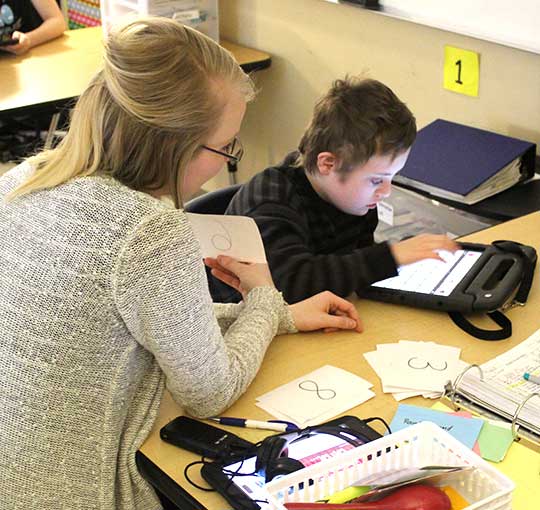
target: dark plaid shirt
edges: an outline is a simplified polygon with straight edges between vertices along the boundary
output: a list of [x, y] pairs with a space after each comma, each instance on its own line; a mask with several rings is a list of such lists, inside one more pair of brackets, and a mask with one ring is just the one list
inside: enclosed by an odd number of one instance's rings
[[[303, 169], [290, 166], [297, 156], [292, 152], [279, 166], [271, 167], [256, 175], [237, 192], [225, 213], [253, 217], [258, 226], [265, 245], [266, 255], [275, 285], [281, 291], [288, 302], [293, 303], [325, 290], [329, 290], [344, 297], [377, 281], [396, 275], [397, 269], [387, 243], [375, 244], [373, 236], [378, 221], [376, 210], [372, 210], [363, 216], [355, 216], [343, 212], [324, 200], [315, 192], [305, 174]], [[211, 280], [210, 284], [214, 301], [226, 302], [239, 301], [240, 295], [224, 285]]]

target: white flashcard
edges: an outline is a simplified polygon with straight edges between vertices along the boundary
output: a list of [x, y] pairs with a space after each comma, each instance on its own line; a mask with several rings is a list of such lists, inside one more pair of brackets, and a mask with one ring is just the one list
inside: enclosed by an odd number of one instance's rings
[[457, 376], [459, 368], [459, 349], [448, 346], [424, 344], [418, 342], [415, 346], [405, 343], [395, 344], [391, 347], [387, 345], [380, 345], [376, 348], [392, 356], [392, 368], [384, 377], [384, 383], [390, 386], [396, 386], [414, 390], [430, 392], [438, 391], [442, 392], [447, 381], [452, 380]]
[[200, 244], [203, 257], [210, 257], [214, 258], [220, 255], [226, 255], [243, 262], [266, 263], [266, 257], [263, 242], [256, 224], [252, 218], [241, 216], [215, 215], [187, 213], [188, 219]]
[[448, 380], [454, 380], [466, 364], [459, 359], [460, 349], [450, 346], [445, 346], [432, 342], [401, 340], [396, 344], [378, 344], [375, 351], [364, 353], [365, 358], [380, 378], [383, 392], [392, 394], [397, 401], [421, 394], [426, 398], [435, 398], [441, 395]]
[[327, 365], [271, 391], [259, 397], [257, 405], [276, 416], [288, 415], [289, 420], [301, 426], [313, 423], [320, 423], [364, 402], [375, 395], [370, 389], [371, 383], [353, 374], [342, 369]]

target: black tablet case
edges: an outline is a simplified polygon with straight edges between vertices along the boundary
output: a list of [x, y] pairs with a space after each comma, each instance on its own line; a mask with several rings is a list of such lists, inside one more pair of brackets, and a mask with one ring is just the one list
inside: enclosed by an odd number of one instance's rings
[[523, 275], [524, 264], [521, 257], [513, 253], [501, 250], [492, 245], [487, 245], [468, 243], [460, 243], [464, 250], [483, 251], [481, 256], [449, 296], [443, 296], [390, 289], [372, 286], [358, 293], [360, 297], [381, 301], [449, 312], [460, 312], [465, 313], [494, 311], [501, 307], [512, 295], [518, 286]]

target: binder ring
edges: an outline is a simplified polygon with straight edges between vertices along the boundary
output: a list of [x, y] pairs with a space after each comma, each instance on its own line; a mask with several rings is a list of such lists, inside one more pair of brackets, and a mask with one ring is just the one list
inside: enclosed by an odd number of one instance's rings
[[527, 402], [527, 401], [536, 396], [540, 398], [540, 394], [539, 392], [535, 392], [530, 394], [520, 403], [513, 416], [511, 424], [511, 430], [514, 441], [517, 437], [517, 434], [516, 425], [518, 417], [521, 411]]
[[450, 387], [450, 400], [452, 405], [454, 409], [457, 409], [458, 407], [455, 401], [456, 396], [459, 385], [464, 375], [472, 368], [478, 369], [480, 376], [480, 380], [483, 381], [484, 377], [482, 369], [478, 364], [471, 364], [464, 369], [456, 378], [454, 382]]

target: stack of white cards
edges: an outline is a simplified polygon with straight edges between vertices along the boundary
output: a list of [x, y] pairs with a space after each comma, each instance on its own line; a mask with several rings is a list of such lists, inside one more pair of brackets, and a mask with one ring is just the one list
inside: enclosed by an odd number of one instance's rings
[[383, 392], [392, 394], [397, 401], [420, 395], [427, 398], [439, 398], [444, 391], [444, 387], [448, 381], [454, 381], [466, 365], [460, 358], [460, 349], [455, 347], [442, 345], [433, 342], [411, 341], [404, 340], [393, 344], [379, 344], [376, 351], [365, 353], [364, 356], [381, 380]]
[[353, 374], [342, 369], [326, 365], [306, 375], [294, 380], [263, 395], [257, 399], [257, 406], [265, 410], [276, 418], [294, 423], [301, 428], [325, 422], [366, 401], [375, 395], [371, 390], [372, 384], [365, 380]]

